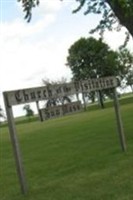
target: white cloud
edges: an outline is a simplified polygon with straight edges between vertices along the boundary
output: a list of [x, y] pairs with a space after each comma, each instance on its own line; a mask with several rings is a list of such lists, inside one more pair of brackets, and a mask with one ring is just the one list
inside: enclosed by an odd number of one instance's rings
[[2, 57], [1, 63], [2, 65], [2, 76], [0, 80], [1, 84], [2, 90], [5, 88], [6, 89], [17, 88], [21, 86], [22, 84], [25, 88], [26, 86], [27, 82], [24, 82], [24, 79], [30, 79], [33, 85], [34, 83], [34, 79], [37, 79], [39, 84], [44, 75], [45, 76], [58, 77], [63, 75], [65, 70], [64, 67], [65, 61], [64, 46], [63, 48], [59, 48], [59, 46], [54, 43], [53, 42], [53, 46], [50, 46], [48, 41], [44, 41], [39, 42], [35, 42], [32, 44], [22, 43], [24, 42], [18, 39], [13, 39], [15, 40], [6, 43], [0, 53]]
[[55, 1], [59, 3], [54, 3], [54, 6], [50, 3], [45, 7], [43, 3], [44, 8], [40, 7], [42, 10], [44, 9], [45, 14], [43, 18], [39, 18], [36, 22], [29, 24], [25, 23], [24, 20], [17, 19], [12, 22], [1, 23], [0, 26], [1, 30], [0, 35], [1, 40], [0, 43], [1, 66], [0, 85], [0, 91], [7, 90], [15, 89], [25, 87], [30, 87], [35, 86], [41, 84], [41, 78], [59, 79], [63, 76], [70, 76], [70, 71], [65, 65], [66, 59], [67, 49], [70, 39], [71, 38], [66, 38], [62, 44], [57, 41], [53, 33], [45, 34], [45, 28], [49, 26], [50, 24], [54, 22], [56, 12], [60, 9], [60, 5], [59, 1]]
[[26, 37], [32, 37], [37, 34], [41, 32], [52, 23], [55, 21], [55, 16], [53, 15], [47, 15], [42, 19], [38, 20], [36, 23], [32, 24], [28, 24], [26, 23], [22, 20], [18, 19], [12, 22], [8, 23], [1, 23], [0, 26], [0, 33], [3, 40], [5, 42], [12, 39], [17, 38], [21, 39], [20, 38], [24, 39]]
[[[23, 19], [16, 19], [11, 22], [1, 22], [0, 27], [0, 42], [1, 68], [1, 75], [0, 80], [1, 90], [13, 89], [21, 86], [22, 84], [25, 88], [25, 84], [24, 80], [28, 80], [33, 78], [38, 79], [42, 76], [43, 78], [43, 73], [48, 76], [54, 73], [54, 76], [59, 75], [61, 72], [60, 68], [62, 64], [60, 60], [57, 55], [60, 50], [57, 53], [55, 43], [51, 47], [48, 40], [49, 36], [43, 37], [42, 36], [45, 32], [46, 28], [52, 24], [56, 20], [56, 16], [57, 12], [61, 9], [61, 5], [63, 6], [60, 1], [56, 0], [54, 2], [50, 0], [45, 0], [41, 1], [41, 5], [36, 9], [36, 14], [38, 17], [36, 21], [27, 24]], [[56, 62], [58, 66], [54, 67], [53, 66]], [[57, 73], [57, 69], [60, 71]], [[62, 55], [62, 52], [59, 53]], [[33, 82], [34, 85], [34, 79]]]
[[56, 13], [59, 9], [60, 10], [63, 3], [62, 2], [58, 0], [53, 0], [55, 1], [51, 0], [41, 0], [40, 2], [40, 6], [35, 9], [35, 12], [38, 14], [44, 15]]
[[[35, 18], [35, 16], [41, 17], [42, 19], [42, 16], [45, 16], [49, 14], [56, 14], [66, 2], [62, 2], [59, 0], [40, 0], [40, 3], [38, 7], [37, 5], [34, 9], [33, 7], [32, 14], [33, 12], [33, 18]], [[22, 5], [21, 3], [16, 3], [17, 5], [18, 11], [22, 13], [23, 10]]]
[[[122, 28], [122, 30], [118, 32], [116, 31], [110, 32], [112, 31], [106, 31], [104, 35], [104, 40], [111, 48], [115, 50], [119, 48], [119, 46], [123, 45], [126, 37], [125, 32], [125, 28]], [[131, 37], [127, 45], [127, 49], [128, 47], [132, 52], [133, 50], [133, 40]]]
[[[10, 39], [19, 37], [20, 38], [28, 37], [32, 36], [41, 32], [54, 22], [55, 22], [58, 11], [62, 8], [60, 7], [64, 5], [58, 0], [44, 0], [40, 1], [40, 6], [39, 6], [34, 9], [33, 10], [33, 15], [32, 19], [30, 23], [27, 23], [24, 19], [20, 17], [11, 22], [4, 22], [4, 24], [1, 20], [0, 27], [0, 34], [2, 34], [7, 41], [8, 37]], [[17, 7], [20, 13], [21, 12], [22, 14], [22, 7], [20, 3], [17, 3]]]

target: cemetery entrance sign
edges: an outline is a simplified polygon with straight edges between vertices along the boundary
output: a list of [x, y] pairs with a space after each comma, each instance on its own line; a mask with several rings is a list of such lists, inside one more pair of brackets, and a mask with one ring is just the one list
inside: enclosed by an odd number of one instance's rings
[[32, 88], [15, 90], [13, 91], [9, 91], [3, 92], [4, 99], [6, 110], [7, 116], [10, 135], [11, 140], [13, 148], [16, 163], [16, 167], [20, 183], [22, 193], [25, 194], [27, 193], [27, 187], [22, 163], [22, 159], [20, 154], [20, 150], [17, 137], [15, 124], [13, 115], [12, 106], [17, 105], [33, 102], [38, 102], [42, 100], [48, 100], [46, 99], [56, 98], [82, 93], [88, 93], [88, 92], [108, 89], [112, 89], [114, 94], [114, 103], [118, 128], [119, 135], [121, 147], [124, 152], [126, 150], [126, 146], [125, 141], [123, 128], [121, 118], [119, 107], [119, 104], [116, 91], [116, 88], [118, 84], [116, 78], [112, 76], [109, 77], [107, 77], [95, 79], [89, 79], [81, 81], [75, 82], [71, 82], [69, 83], [52, 85], [41, 87]]
[[71, 95], [78, 93], [84, 93], [93, 91], [106, 89], [113, 88], [117, 87], [117, 79], [114, 77], [106, 77], [104, 78], [94, 79], [90, 79], [78, 82], [73, 82], [62, 84], [52, 85], [41, 87], [25, 89], [18, 90], [12, 91], [4, 92], [4, 96], [6, 96], [6, 100], [8, 105], [10, 106], [27, 103], [54, 98], [62, 97], [68, 95], [68, 96]]

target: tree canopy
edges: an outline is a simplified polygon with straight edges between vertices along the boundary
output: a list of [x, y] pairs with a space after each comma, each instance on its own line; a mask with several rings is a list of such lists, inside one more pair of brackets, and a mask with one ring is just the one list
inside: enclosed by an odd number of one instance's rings
[[121, 49], [119, 53], [119, 59], [122, 66], [123, 64], [124, 68], [122, 76], [123, 81], [124, 79], [122, 86], [125, 87], [130, 86], [133, 93], [133, 54], [127, 49]]
[[133, 18], [133, 1], [131, 0], [77, 0], [80, 4], [80, 6], [73, 12], [76, 12], [80, 10], [83, 6], [87, 5], [87, 10], [86, 8], [85, 14], [93, 13], [96, 14], [102, 14], [102, 18], [99, 24], [92, 32], [96, 30], [100, 30], [101, 32], [102, 33], [106, 28], [110, 30], [114, 29], [119, 30], [120, 30], [121, 26], [124, 26], [133, 37], [133, 22], [132, 24]]
[[[119, 30], [120, 30], [121, 26], [124, 26], [128, 31], [127, 33], [126, 31], [127, 37], [127, 41], [129, 37], [128, 33], [130, 33], [132, 36], [133, 38], [133, 1], [131, 0], [73, 0], [79, 3], [79, 6], [72, 12], [74, 13], [78, 12], [80, 10], [84, 7], [85, 9], [84, 15], [91, 13], [98, 14], [102, 14], [102, 18], [99, 24], [92, 32], [96, 31], [100, 31], [102, 33], [106, 28], [110, 30], [114, 29]], [[42, 1], [40, 0], [17, 0], [22, 3], [23, 10], [25, 13], [25, 19], [29, 22], [31, 19], [32, 13], [32, 9], [36, 6], [40, 4], [38, 3]]]
[[108, 76], [114, 75], [115, 76], [121, 75], [122, 72], [123, 74], [123, 69], [124, 67], [120, 62], [118, 55], [118, 53], [110, 49], [108, 45], [100, 40], [102, 39], [96, 40], [95, 38], [89, 37], [91, 38], [81, 38], [77, 41], [70, 47], [68, 51], [67, 64], [70, 68], [72, 71], [74, 79], [78, 80], [83, 79], [90, 78], [94, 78]]
[[131, 87], [132, 93], [133, 91], [133, 68], [131, 71], [130, 70], [126, 76], [126, 85]]
[[122, 79], [126, 78], [127, 74], [131, 72], [132, 70], [133, 72], [133, 55], [127, 48], [123, 48], [121, 49], [120, 49], [118, 53], [119, 53], [119, 61], [121, 66], [123, 66], [123, 70], [121, 76]]
[[[68, 51], [67, 64], [70, 68], [72, 72], [73, 75], [73, 79], [78, 81], [81, 80], [92, 78], [96, 78], [110, 76], [114, 76], [119, 77], [121, 81], [122, 80], [124, 79], [131, 68], [132, 64], [132, 57], [130, 53], [127, 49], [123, 49], [119, 52], [114, 51], [110, 49], [110, 48], [107, 44], [102, 41], [102, 39], [96, 40], [95, 38], [91, 37], [89, 38], [81, 38], [73, 44], [71, 46]], [[103, 105], [102, 100], [102, 93], [99, 91], [101, 105]], [[105, 95], [110, 95], [110, 91], [104, 91]], [[94, 99], [94, 95], [92, 92], [92, 96]]]
[[[113, 76], [111, 75], [118, 76], [120, 72], [121, 73], [123, 67], [119, 64], [118, 53], [111, 50], [108, 45], [101, 40], [102, 39], [96, 40], [95, 38], [92, 37], [88, 38], [81, 38], [72, 45], [71, 46], [68, 51], [67, 64], [69, 66], [72, 71], [73, 75], [73, 79], [77, 81], [86, 79], [103, 77], [108, 76]], [[100, 90], [99, 93], [99, 99], [101, 107], [104, 108], [103, 99], [103, 94]], [[93, 93], [92, 91], [90, 95], [89, 93], [89, 98], [93, 99], [94, 101], [95, 95], [94, 91]], [[83, 95], [82, 93], [83, 97], [84, 99], [84, 93]]]

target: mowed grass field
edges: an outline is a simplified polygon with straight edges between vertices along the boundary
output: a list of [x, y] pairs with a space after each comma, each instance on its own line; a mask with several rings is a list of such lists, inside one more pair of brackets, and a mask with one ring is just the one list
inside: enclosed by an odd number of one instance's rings
[[121, 110], [127, 145], [127, 152], [123, 153], [120, 146], [115, 117], [114, 107], [109, 107], [103, 110], [93, 110], [43, 122], [35, 121], [28, 123], [23, 123], [17, 124], [17, 128], [18, 136], [22, 153], [24, 167], [26, 175], [26, 179], [28, 184], [28, 194], [25, 196], [21, 194], [18, 178], [16, 172], [10, 139], [7, 127], [1, 127], [0, 132], [0, 200], [81, 200], [133, 200], [133, 103], [130, 102], [121, 106]]

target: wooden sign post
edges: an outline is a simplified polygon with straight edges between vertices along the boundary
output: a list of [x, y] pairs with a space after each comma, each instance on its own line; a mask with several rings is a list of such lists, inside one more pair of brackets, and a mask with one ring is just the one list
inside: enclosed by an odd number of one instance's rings
[[27, 184], [25, 178], [24, 171], [23, 167], [21, 154], [20, 152], [19, 143], [17, 137], [15, 124], [12, 110], [12, 107], [8, 105], [8, 102], [6, 92], [4, 95], [4, 99], [5, 105], [7, 116], [9, 128], [10, 136], [12, 144], [14, 155], [15, 160], [16, 164], [16, 168], [20, 184], [22, 194], [26, 194], [27, 192]]
[[117, 87], [117, 80], [115, 77], [111, 76], [112, 77], [107, 77], [95, 79], [91, 79], [85, 80], [78, 82], [74, 82], [62, 84], [53, 85], [46, 87], [42, 87], [23, 89], [12, 91], [7, 91], [3, 93], [7, 116], [10, 135], [11, 140], [13, 148], [14, 155], [16, 163], [16, 168], [21, 188], [22, 193], [25, 194], [27, 193], [27, 185], [25, 177], [24, 172], [21, 155], [19, 146], [19, 142], [18, 142], [16, 129], [12, 110], [12, 106], [14, 105], [18, 105], [26, 103], [35, 102], [36, 102], [38, 110], [39, 110], [39, 101], [48, 99], [53, 98], [57, 98], [71, 95], [75, 94], [77, 95], [80, 93], [87, 93], [93, 91], [97, 91], [110, 88], [114, 89], [114, 102], [116, 114], [118, 129], [120, 141], [121, 146], [123, 151], [126, 151], [126, 146], [124, 134], [121, 117], [120, 112], [119, 105], [115, 88]]
[[117, 124], [119, 137], [120, 141], [120, 144], [123, 152], [124, 151], [125, 153], [126, 149], [126, 145], [124, 132], [123, 125], [120, 112], [120, 108], [117, 94], [115, 87], [113, 90], [114, 96], [114, 105], [116, 117]]

